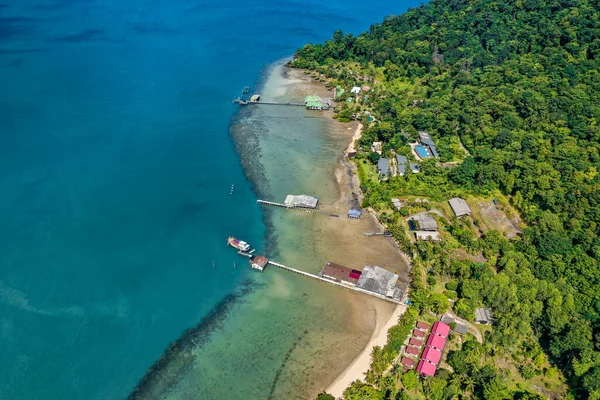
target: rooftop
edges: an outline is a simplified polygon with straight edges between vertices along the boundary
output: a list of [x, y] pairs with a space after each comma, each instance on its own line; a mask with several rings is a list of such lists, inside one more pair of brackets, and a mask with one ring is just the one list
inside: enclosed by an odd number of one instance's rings
[[254, 265], [257, 265], [263, 268], [267, 265], [268, 261], [268, 260], [266, 257], [262, 256], [255, 256], [251, 263]]
[[434, 376], [437, 368], [436, 366], [424, 360], [420, 360], [416, 371], [425, 376]]
[[448, 201], [453, 211], [457, 217], [460, 217], [466, 215], [470, 215], [472, 212], [470, 208], [465, 200], [460, 198], [453, 198]]
[[412, 335], [419, 338], [423, 338], [425, 337], [425, 333], [417, 329], [414, 329], [412, 333]]
[[421, 143], [428, 146], [434, 146], [435, 148], [435, 144], [431, 137], [429, 133], [425, 131], [420, 131], [418, 132], [419, 138]]
[[438, 350], [434, 348], [428, 347], [424, 350], [422, 357], [423, 360], [426, 360], [436, 365], [438, 365], [441, 359], [441, 357], [442, 353]]
[[423, 345], [423, 341], [420, 340], [415, 338], [410, 338], [409, 340], [409, 344], [416, 347], [421, 347]]
[[406, 353], [413, 355], [417, 355], [419, 354], [419, 350], [416, 348], [411, 346], [407, 346], [405, 350]]
[[389, 297], [400, 298], [399, 290], [396, 290], [396, 283], [398, 279], [398, 275], [377, 266], [366, 266], [363, 270], [359, 281], [358, 286], [364, 289]]
[[435, 231], [414, 231], [415, 235], [418, 240], [426, 240], [431, 239], [435, 241], [439, 241], [441, 240], [439, 234], [439, 232]]
[[487, 308], [477, 308], [475, 311], [476, 316], [475, 318], [475, 322], [486, 323], [484, 324], [491, 323], [493, 320], [493, 315], [491, 309]]
[[402, 155], [396, 155], [396, 157], [398, 165], [405, 164], [408, 162], [407, 157]]
[[428, 330], [430, 327], [431, 326], [423, 322], [419, 321], [416, 325], [417, 328], [423, 330]]
[[450, 331], [450, 326], [444, 323], [445, 322], [439, 322], [439, 321], [434, 323], [431, 331], [433, 334], [437, 334], [444, 337], [447, 337]]
[[385, 175], [389, 174], [389, 160], [385, 158], [380, 158], [377, 165], [377, 170], [381, 175]]
[[316, 208], [318, 203], [318, 198], [306, 195], [288, 195], [283, 203], [287, 206], [300, 207], [312, 208]]
[[401, 362], [402, 364], [407, 366], [412, 367], [414, 366], [414, 360], [411, 359], [407, 357], [402, 357]]
[[329, 262], [327, 262], [323, 268], [320, 275], [324, 277], [332, 279], [337, 281], [350, 283], [356, 285], [358, 282], [361, 275], [361, 271], [349, 268], [344, 266]]
[[433, 347], [441, 351], [442, 350], [444, 349], [446, 343], [446, 339], [443, 337], [435, 334], [431, 334], [428, 339], [427, 342], [427, 346]]
[[427, 230], [434, 231], [438, 229], [438, 223], [432, 215], [428, 213], [419, 213], [410, 218], [416, 222], [420, 230]]

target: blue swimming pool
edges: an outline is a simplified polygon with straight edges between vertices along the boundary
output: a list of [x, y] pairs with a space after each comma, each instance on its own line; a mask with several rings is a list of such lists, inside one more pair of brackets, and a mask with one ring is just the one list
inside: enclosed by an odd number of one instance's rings
[[416, 145], [415, 148], [416, 151], [419, 156], [420, 157], [424, 159], [429, 158], [430, 158], [430, 155], [428, 151], [425, 147], [420, 145]]

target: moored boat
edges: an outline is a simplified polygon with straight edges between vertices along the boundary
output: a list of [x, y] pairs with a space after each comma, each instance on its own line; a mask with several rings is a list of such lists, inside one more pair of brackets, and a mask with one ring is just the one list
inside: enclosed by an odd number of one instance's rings
[[250, 250], [250, 245], [246, 242], [238, 239], [234, 237], [230, 236], [228, 239], [228, 245], [229, 245], [243, 252], [246, 252]]

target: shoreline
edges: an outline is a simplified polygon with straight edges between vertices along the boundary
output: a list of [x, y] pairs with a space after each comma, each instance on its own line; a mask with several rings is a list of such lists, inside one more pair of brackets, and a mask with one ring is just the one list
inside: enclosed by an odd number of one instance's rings
[[371, 364], [371, 354], [372, 350], [375, 346], [379, 346], [383, 347], [387, 342], [387, 333], [389, 329], [398, 323], [398, 319], [403, 315], [407, 307], [403, 305], [397, 305], [388, 320], [383, 324], [376, 325], [372, 335], [367, 344], [362, 351], [344, 371], [327, 387], [326, 392], [332, 395], [337, 399], [342, 397], [343, 393], [347, 387], [357, 380], [364, 380], [365, 375], [369, 369]]

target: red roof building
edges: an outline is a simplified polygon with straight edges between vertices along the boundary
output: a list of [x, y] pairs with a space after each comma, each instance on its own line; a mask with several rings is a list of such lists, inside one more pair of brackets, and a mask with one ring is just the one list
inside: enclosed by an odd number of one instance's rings
[[431, 326], [425, 323], [420, 321], [416, 324], [417, 329], [419, 329], [425, 331], [429, 330], [430, 327]]
[[401, 361], [403, 365], [404, 365], [411, 368], [414, 367], [414, 360], [411, 359], [407, 357], [402, 357]]
[[431, 333], [437, 334], [445, 338], [449, 336], [448, 335], [450, 331], [450, 326], [442, 322], [437, 322], [433, 323], [433, 327]]
[[414, 329], [412, 333], [412, 335], [418, 338], [423, 338], [425, 337], [425, 333], [417, 329]]
[[441, 359], [442, 353], [438, 350], [434, 348], [430, 347], [427, 347], [423, 353], [422, 358], [423, 359], [428, 361], [436, 365], [438, 365]]
[[418, 371], [421, 375], [428, 376], [434, 376], [435, 373], [437, 368], [436, 366], [424, 360], [420, 360], [417, 369], [417, 373]]
[[419, 354], [419, 350], [416, 348], [411, 346], [407, 346], [405, 351], [406, 351], [407, 354], [418, 356]]
[[409, 343], [411, 345], [417, 347], [421, 347], [423, 345], [423, 341], [420, 340], [415, 338], [410, 338]]
[[446, 343], [446, 338], [443, 337], [435, 334], [431, 334], [428, 339], [427, 342], [427, 346], [435, 348], [441, 351], [443, 351], [444, 348]]
[[321, 271], [320, 276], [326, 278], [342, 283], [353, 286], [357, 284], [362, 272], [357, 270], [333, 263], [327, 262]]

